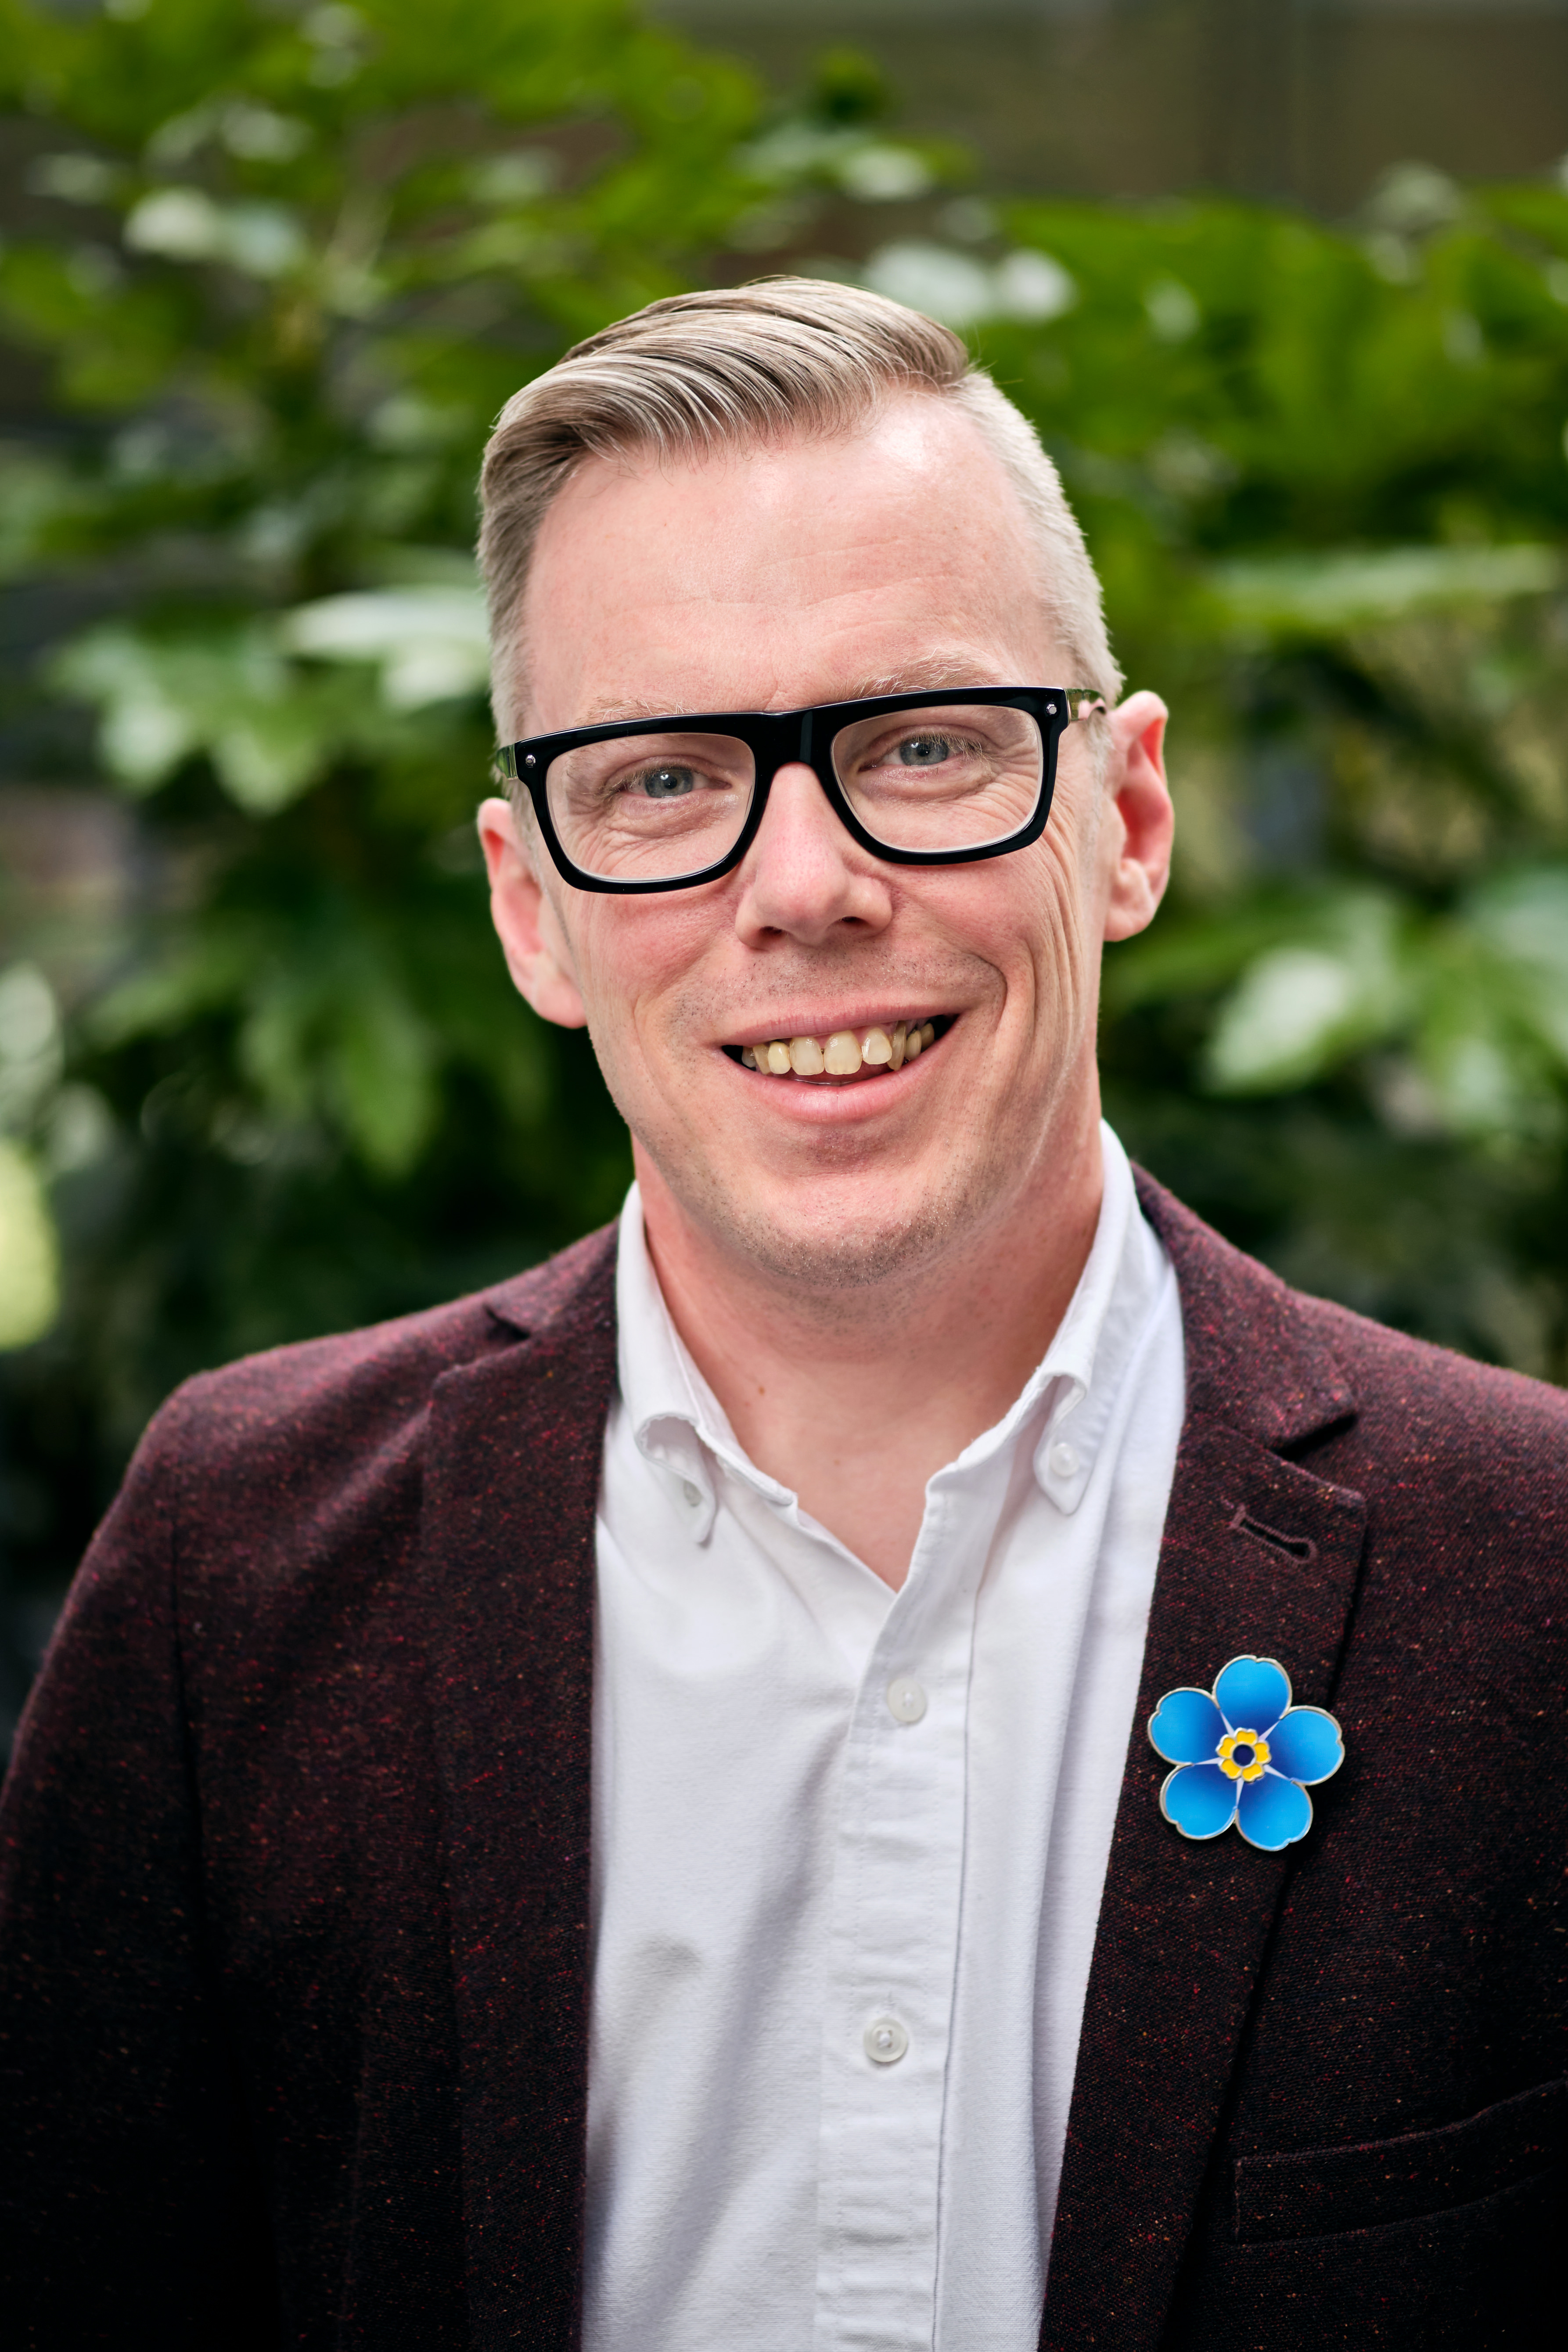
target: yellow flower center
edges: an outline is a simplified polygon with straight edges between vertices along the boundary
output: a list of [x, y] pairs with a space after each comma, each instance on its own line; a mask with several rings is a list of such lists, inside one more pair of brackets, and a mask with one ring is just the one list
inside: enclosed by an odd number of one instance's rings
[[1251, 1782], [1261, 1777], [1270, 1759], [1270, 1751], [1267, 1742], [1250, 1728], [1239, 1727], [1224, 1736], [1218, 1745], [1218, 1759], [1222, 1771], [1228, 1778]]

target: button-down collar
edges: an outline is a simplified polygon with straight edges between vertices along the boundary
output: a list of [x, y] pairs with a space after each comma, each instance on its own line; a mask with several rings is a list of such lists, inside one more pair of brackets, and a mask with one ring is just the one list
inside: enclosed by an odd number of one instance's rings
[[[1103, 1124], [1103, 1193], [1092, 1246], [1066, 1313], [1044, 1357], [1004, 1417], [974, 1440], [948, 1468], [953, 1475], [973, 1472], [1011, 1445], [1026, 1423], [1041, 1421], [1032, 1460], [1040, 1492], [1064, 1515], [1075, 1511], [1087, 1488], [1129, 1358], [1145, 1327], [1165, 1271], [1162, 1255], [1138, 1210], [1129, 1161], [1113, 1129]], [[640, 1453], [659, 1469], [673, 1508], [694, 1541], [707, 1542], [716, 1517], [715, 1465], [719, 1465], [788, 1517], [799, 1516], [794, 1494], [750, 1463], [716, 1399], [676, 1333], [648, 1255], [638, 1187], [632, 1185], [619, 1225], [619, 1381]]]

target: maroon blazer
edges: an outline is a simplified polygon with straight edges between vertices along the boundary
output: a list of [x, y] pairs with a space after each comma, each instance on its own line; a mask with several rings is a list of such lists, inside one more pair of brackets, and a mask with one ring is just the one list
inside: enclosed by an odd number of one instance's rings
[[[0, 1853], [0, 2328], [16, 2347], [229, 2352], [263, 2346], [567, 2350], [577, 2341], [584, 2152], [594, 1504], [614, 1366], [612, 1246], [601, 1234], [531, 1275], [423, 1317], [243, 1362], [183, 1389], [155, 1422], [79, 1576], [27, 1717], [5, 1803]], [[1046, 2352], [1307, 2352], [1545, 2347], [1564, 2269], [1568, 1759], [1562, 1669], [1568, 1607], [1568, 1398], [1409, 1340], [1286, 1288], [1147, 1182], [1143, 1201], [1176, 1259], [1189, 1390], [1089, 1990], [1041, 2337]], [[1226, 1836], [1189, 1844], [1163, 1822], [1145, 1721], [1161, 1696], [1247, 1650], [1280, 1656], [1301, 1700], [1336, 1711], [1349, 1748], [1305, 1842], [1275, 1857]]]

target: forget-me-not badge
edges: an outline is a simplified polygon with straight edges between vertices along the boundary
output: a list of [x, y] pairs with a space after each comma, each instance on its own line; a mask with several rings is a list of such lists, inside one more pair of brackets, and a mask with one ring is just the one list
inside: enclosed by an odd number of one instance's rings
[[1293, 1706], [1289, 1675], [1276, 1660], [1244, 1654], [1223, 1666], [1211, 1693], [1184, 1686], [1166, 1695], [1148, 1722], [1148, 1735], [1157, 1755], [1176, 1767], [1162, 1784], [1159, 1801], [1163, 1816], [1190, 1840], [1216, 1838], [1234, 1822], [1247, 1843], [1274, 1853], [1304, 1837], [1312, 1823], [1312, 1805], [1307, 1788], [1330, 1779], [1345, 1759], [1340, 1726], [1333, 1716], [1316, 1706]]

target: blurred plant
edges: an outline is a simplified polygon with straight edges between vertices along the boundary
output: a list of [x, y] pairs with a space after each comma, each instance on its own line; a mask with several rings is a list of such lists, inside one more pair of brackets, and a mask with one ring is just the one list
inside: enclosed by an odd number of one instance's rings
[[34, 965], [18, 961], [0, 975], [0, 1350], [26, 1346], [49, 1328], [57, 1308], [57, 1250], [37, 1159], [26, 1147], [46, 1100], [57, 1107], [61, 1049], [57, 1004], [47, 979]]
[[[0, 0], [0, 108], [26, 178], [0, 254], [0, 336], [41, 378], [38, 428], [0, 451], [0, 566], [17, 613], [38, 604], [47, 656], [12, 718], [34, 793], [52, 767], [63, 815], [89, 762], [139, 805], [134, 896], [92, 953], [45, 951], [0, 978], [0, 1348], [35, 1339], [54, 1313], [56, 1247], [42, 1188], [48, 1180], [65, 1241], [64, 1308], [52, 1334], [5, 1366], [8, 1465], [2, 1505], [12, 1560], [54, 1580], [66, 1571], [149, 1412], [183, 1372], [254, 1347], [412, 1307], [514, 1270], [613, 1211], [629, 1171], [624, 1140], [582, 1040], [544, 1031], [515, 999], [487, 924], [471, 822], [490, 767], [483, 623], [470, 554], [477, 457], [496, 410], [571, 341], [651, 299], [710, 277], [715, 251], [757, 249], [829, 206], [887, 202], [935, 183], [946, 159], [889, 136], [862, 65], [838, 54], [800, 105], [770, 105], [743, 70], [646, 23], [630, 0], [118, 0], [71, 11]], [[94, 749], [47, 714], [63, 701], [95, 714]]]
[[[0, 1347], [53, 1326], [5, 1360], [5, 1520], [12, 1559], [47, 1581], [63, 1574], [148, 1412], [180, 1374], [248, 1348], [417, 1306], [510, 1270], [612, 1211], [627, 1170], [623, 1139], [581, 1039], [543, 1030], [513, 998], [486, 925], [469, 823], [489, 765], [481, 632], [469, 554], [477, 450], [502, 399], [580, 332], [683, 283], [804, 259], [951, 316], [1040, 425], [1089, 528], [1126, 669], [1171, 700], [1181, 844], [1173, 897], [1154, 932], [1108, 961], [1105, 1056], [1110, 1112], [1155, 1171], [1292, 1277], [1415, 1329], [1560, 1378], [1568, 1373], [1568, 790], [1563, 760], [1568, 632], [1568, 197], [1554, 184], [1465, 193], [1425, 170], [1398, 174], [1349, 230], [1239, 205], [1010, 205], [943, 193], [955, 158], [889, 130], [885, 95], [852, 54], [831, 52], [806, 102], [770, 106], [741, 72], [645, 24], [627, 0], [124, 0], [68, 15], [0, 0], [0, 97], [31, 191], [0, 257], [0, 332], [43, 376], [47, 417], [0, 457], [0, 568], [48, 652], [9, 728], [61, 824], [91, 758], [136, 814], [99, 914], [54, 931], [5, 912], [14, 961], [0, 976]], [[90, 714], [96, 751], [58, 713]]]

